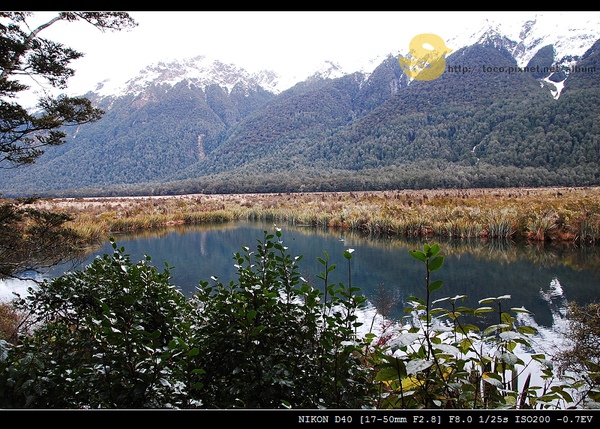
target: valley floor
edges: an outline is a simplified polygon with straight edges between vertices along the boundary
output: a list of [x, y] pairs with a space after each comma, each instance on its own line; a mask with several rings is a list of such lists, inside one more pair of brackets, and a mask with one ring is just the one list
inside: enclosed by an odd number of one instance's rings
[[146, 229], [179, 224], [194, 224], [243, 220], [262, 220], [295, 224], [345, 228], [380, 234], [417, 236], [500, 238], [592, 244], [600, 243], [600, 187], [552, 188], [456, 189], [258, 194], [193, 194], [187, 195], [84, 198], [44, 198], [35, 202], [36, 208], [70, 213], [73, 217], [72, 227], [91, 237], [104, 236], [112, 232]]

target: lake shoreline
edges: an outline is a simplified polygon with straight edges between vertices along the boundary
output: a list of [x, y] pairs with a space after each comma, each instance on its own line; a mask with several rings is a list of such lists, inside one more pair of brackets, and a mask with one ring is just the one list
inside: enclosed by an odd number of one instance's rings
[[503, 239], [516, 241], [547, 242], [583, 245], [595, 245], [600, 243], [600, 187], [549, 187], [545, 188], [489, 188], [336, 192], [249, 194], [197, 194], [161, 196], [54, 198], [41, 198], [33, 204], [38, 209], [68, 213], [72, 216], [71, 227], [90, 239], [105, 239], [112, 233], [160, 228], [166, 226], [217, 223], [241, 220], [262, 220], [295, 225], [319, 226], [361, 231], [370, 234], [415, 237]]

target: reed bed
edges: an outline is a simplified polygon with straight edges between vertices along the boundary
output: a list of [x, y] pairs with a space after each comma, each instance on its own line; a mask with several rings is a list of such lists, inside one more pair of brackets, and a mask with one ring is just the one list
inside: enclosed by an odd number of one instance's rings
[[349, 229], [372, 234], [402, 235], [409, 237], [422, 237], [525, 240], [536, 242], [548, 241], [593, 244], [600, 244], [600, 187], [579, 188], [534, 188], [443, 190], [405, 190], [370, 192], [295, 193], [277, 194], [186, 195], [157, 197], [83, 198], [72, 199], [64, 198], [38, 200], [35, 204], [42, 208], [66, 212], [72, 215], [71, 227], [92, 239], [106, 237], [115, 232], [142, 230], [174, 225], [220, 223], [244, 220]]

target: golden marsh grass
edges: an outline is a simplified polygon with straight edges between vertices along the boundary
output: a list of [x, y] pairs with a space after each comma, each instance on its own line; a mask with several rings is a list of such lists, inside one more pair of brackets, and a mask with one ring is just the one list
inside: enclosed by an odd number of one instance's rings
[[73, 218], [69, 226], [92, 240], [106, 239], [114, 232], [146, 230], [172, 225], [188, 225], [229, 222], [241, 220], [258, 220], [284, 223], [349, 229], [376, 234], [400, 235], [412, 237], [469, 238], [499, 238], [542, 242], [546, 241], [593, 244], [600, 243], [600, 187], [576, 188], [520, 188], [498, 189], [432, 190], [408, 190], [356, 192], [254, 194], [152, 196], [144, 197], [70, 198], [40, 199], [34, 203], [39, 208], [69, 213]]

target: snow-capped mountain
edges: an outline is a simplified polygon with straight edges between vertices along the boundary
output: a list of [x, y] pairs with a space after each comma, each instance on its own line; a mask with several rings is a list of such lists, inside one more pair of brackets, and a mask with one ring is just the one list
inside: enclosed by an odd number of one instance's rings
[[[277, 94], [304, 80], [316, 77], [333, 79], [355, 72], [363, 73], [366, 79], [383, 60], [390, 55], [396, 56], [403, 53], [399, 51], [377, 54], [362, 66], [348, 69], [335, 59], [325, 61], [312, 72], [305, 75], [283, 76], [272, 70], [267, 70], [251, 73], [239, 65], [227, 64], [217, 59], [212, 59], [202, 55], [170, 62], [160, 62], [149, 66], [142, 70], [135, 76], [129, 76], [122, 81], [108, 79], [99, 83], [92, 91], [101, 96], [120, 95], [127, 93], [137, 94], [150, 84], [174, 84], [184, 79], [198, 86], [203, 87], [210, 84], [217, 84], [229, 92], [236, 84], [248, 89], [255, 89], [259, 86], [268, 91]], [[492, 18], [485, 19], [478, 25], [462, 28], [447, 40], [447, 44], [454, 52], [463, 47], [485, 43], [501, 46], [513, 55], [519, 66], [524, 68], [542, 47], [552, 45], [554, 49], [554, 66], [563, 66], [568, 67], [576, 63], [579, 58], [600, 36], [600, 15], [581, 12], [581, 19], [574, 25], [572, 20], [564, 20], [561, 13], [532, 13], [530, 17], [520, 20], [509, 20], [497, 21]]]
[[343, 76], [347, 74], [339, 64], [333, 61], [325, 61], [314, 73], [311, 77], [316, 77], [334, 79]]
[[228, 64], [216, 59], [209, 58], [203, 55], [169, 62], [161, 62], [147, 66], [136, 75], [125, 81], [120, 81], [116, 79], [107, 79], [98, 83], [93, 91], [100, 97], [117, 96], [125, 94], [137, 95], [150, 85], [163, 84], [172, 86], [183, 80], [202, 88], [208, 85], [218, 85], [229, 93], [236, 86], [249, 90], [255, 90], [259, 87], [272, 93], [277, 94], [289, 88], [299, 82], [311, 78], [335, 79], [348, 74], [339, 64], [332, 61], [325, 61], [315, 69], [312, 73], [305, 76], [289, 76], [283, 77], [271, 70], [261, 70], [257, 72], [251, 73], [233, 64]]
[[208, 85], [216, 84], [230, 92], [237, 84], [245, 89], [255, 90], [259, 86], [266, 90], [277, 93], [278, 76], [274, 72], [267, 70], [263, 70], [256, 73], [250, 73], [242, 68], [200, 55], [195, 57], [169, 62], [161, 62], [148, 66], [137, 75], [124, 82], [108, 79], [98, 84], [93, 92], [101, 96], [118, 95], [125, 93], [138, 94], [150, 85], [158, 83], [162, 84], [173, 85], [184, 80], [203, 88]]
[[532, 14], [530, 18], [520, 21], [505, 21], [501, 23], [492, 19], [485, 19], [480, 27], [474, 31], [464, 31], [447, 41], [447, 45], [455, 50], [478, 43], [491, 43], [505, 48], [511, 53], [520, 67], [525, 67], [541, 47], [553, 45], [555, 53], [555, 65], [564, 65], [569, 66], [588, 50], [600, 36], [600, 16], [596, 14], [590, 14], [582, 12], [581, 19], [574, 25], [572, 20], [565, 20], [561, 13]]

